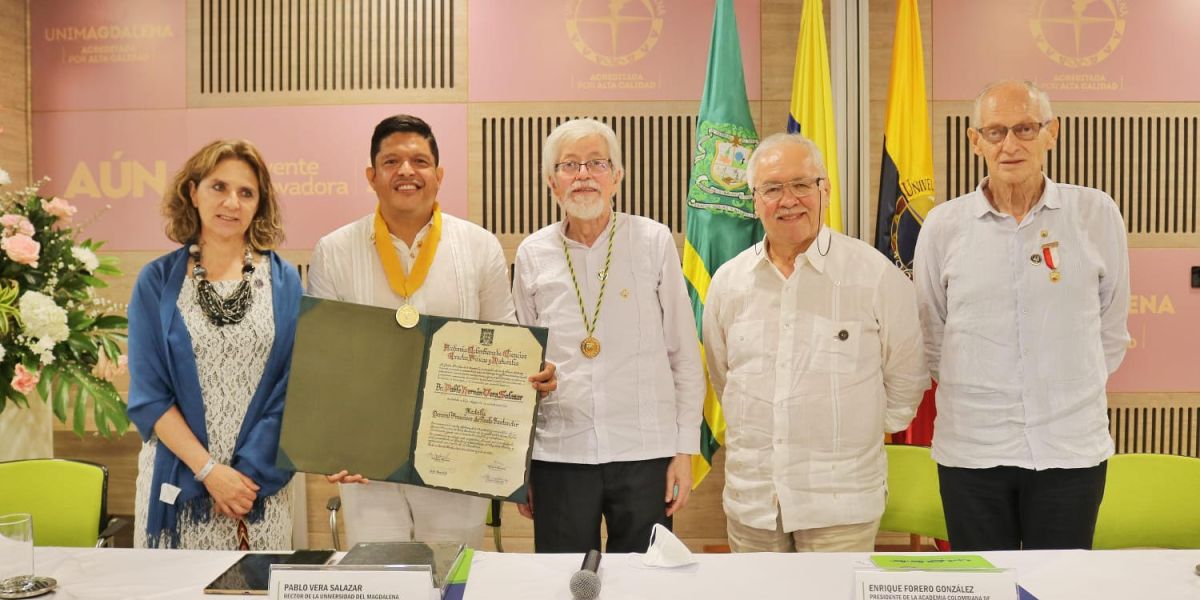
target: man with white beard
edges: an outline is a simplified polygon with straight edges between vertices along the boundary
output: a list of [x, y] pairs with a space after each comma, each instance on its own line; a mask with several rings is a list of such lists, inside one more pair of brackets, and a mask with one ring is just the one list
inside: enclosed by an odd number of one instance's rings
[[543, 173], [566, 218], [529, 236], [517, 250], [513, 294], [520, 323], [550, 328], [546, 360], [558, 365], [558, 389], [542, 401], [539, 411], [530, 477], [530, 503], [520, 506], [521, 513], [534, 520], [536, 552], [579, 552], [600, 548], [600, 523], [607, 524], [607, 552], [645, 552], [653, 525], [671, 526], [671, 516], [686, 505], [691, 487], [691, 457], [699, 452], [699, 429], [705, 388], [696, 329], [674, 240], [666, 226], [645, 218], [613, 211], [612, 202], [624, 173], [614, 130], [594, 119], [580, 119], [564, 122], [549, 135], [543, 149]]

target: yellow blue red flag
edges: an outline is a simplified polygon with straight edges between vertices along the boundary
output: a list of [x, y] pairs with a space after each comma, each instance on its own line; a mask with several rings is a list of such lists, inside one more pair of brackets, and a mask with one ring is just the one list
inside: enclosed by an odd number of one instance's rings
[[838, 162], [836, 124], [834, 117], [830, 71], [823, 15], [823, 0], [805, 0], [802, 11], [800, 31], [797, 46], [788, 123], [788, 131], [801, 133], [813, 141], [820, 149], [825, 162], [829, 180], [830, 196], [825, 222], [832, 230], [844, 232]]
[[931, 134], [927, 108], [920, 22], [916, 0], [898, 0], [897, 9], [880, 178], [875, 246], [911, 276], [912, 259], [917, 237], [926, 215], [935, 204]]

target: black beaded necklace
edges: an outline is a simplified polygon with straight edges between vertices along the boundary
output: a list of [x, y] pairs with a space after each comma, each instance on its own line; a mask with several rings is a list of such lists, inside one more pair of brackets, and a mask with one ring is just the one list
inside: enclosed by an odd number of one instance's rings
[[253, 256], [249, 246], [245, 249], [241, 280], [233, 292], [226, 298], [222, 298], [213, 285], [206, 279], [207, 271], [201, 264], [201, 248], [197, 243], [189, 246], [189, 253], [194, 262], [192, 274], [196, 281], [196, 301], [208, 319], [216, 326], [221, 326], [240, 323], [245, 317], [251, 305], [252, 295], [250, 281], [255, 269], [253, 263]]

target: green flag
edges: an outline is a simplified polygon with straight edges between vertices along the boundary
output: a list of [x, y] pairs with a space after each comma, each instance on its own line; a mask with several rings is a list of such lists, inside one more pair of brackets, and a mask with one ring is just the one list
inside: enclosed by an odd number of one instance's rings
[[[722, 264], [762, 238], [762, 228], [754, 213], [752, 194], [745, 180], [748, 159], [758, 140], [747, 99], [739, 40], [732, 0], [717, 0], [704, 89], [696, 131], [696, 138], [688, 196], [686, 235], [683, 257], [683, 265], [698, 331], [702, 335], [702, 314], [711, 276]], [[713, 455], [724, 442], [725, 424], [717, 395], [709, 382], [704, 405], [704, 418], [701, 428], [701, 454], [693, 460], [694, 485], [698, 486], [711, 469]]]

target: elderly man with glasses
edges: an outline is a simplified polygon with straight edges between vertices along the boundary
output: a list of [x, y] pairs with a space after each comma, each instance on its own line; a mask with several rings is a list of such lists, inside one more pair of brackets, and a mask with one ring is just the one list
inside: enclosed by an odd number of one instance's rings
[[989, 173], [976, 190], [930, 211], [916, 245], [914, 271], [928, 362], [938, 382], [933, 456], [937, 463], [951, 546], [957, 550], [1090, 548], [1106, 476], [1106, 460], [1115, 451], [1108, 431], [1106, 381], [1122, 361], [1129, 339], [1126, 322], [1130, 294], [1126, 231], [1114, 199], [1100, 190], [1053, 182], [1041, 172], [1047, 153], [1055, 144], [1060, 129], [1045, 93], [1029, 82], [1007, 81], [987, 86], [976, 98], [969, 137], [974, 153], [984, 158]]
[[547, 359], [558, 365], [558, 390], [544, 398], [539, 409], [530, 477], [530, 502], [519, 509], [534, 521], [536, 551], [577, 553], [600, 548], [601, 519], [607, 527], [609, 552], [645, 552], [655, 523], [670, 527], [673, 515], [687, 503], [691, 487], [691, 456], [699, 452], [699, 430], [705, 386], [695, 325], [674, 240], [668, 228], [651, 220], [613, 211], [612, 202], [624, 174], [618, 141], [612, 129], [595, 119], [565, 121], [548, 136], [543, 149], [543, 173], [565, 217], [529, 236], [517, 250], [513, 292], [519, 322], [549, 328]]
[[777, 134], [764, 139], [749, 159], [747, 178], [754, 190], [754, 210], [763, 223], [766, 238], [723, 265], [714, 275], [706, 298], [703, 333], [711, 383], [720, 397], [726, 421], [726, 485], [723, 498], [731, 549], [736, 552], [872, 551], [885, 502], [887, 470], [883, 434], [904, 429], [914, 414], [928, 380], [912, 284], [899, 269], [871, 246], [826, 228], [822, 218], [828, 202], [829, 184], [820, 150], [800, 134]]

